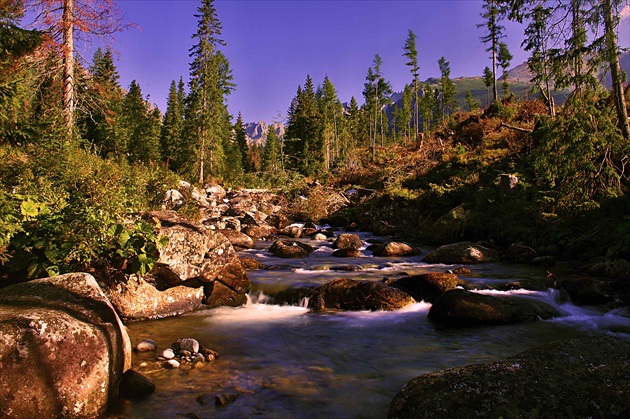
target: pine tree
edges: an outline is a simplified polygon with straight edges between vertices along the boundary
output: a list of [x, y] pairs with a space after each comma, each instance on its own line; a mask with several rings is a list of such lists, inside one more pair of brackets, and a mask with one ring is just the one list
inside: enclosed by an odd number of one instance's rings
[[475, 111], [475, 110], [479, 109], [480, 105], [479, 101], [475, 100], [470, 90], [466, 90], [465, 97], [465, 101], [467, 108], [468, 111]]
[[490, 102], [489, 95], [490, 89], [493, 85], [493, 76], [492, 72], [489, 67], [485, 67], [484, 70], [483, 74], [483, 78], [484, 84], [486, 88], [486, 106], [489, 106]]
[[234, 125], [235, 139], [240, 151], [242, 164], [242, 167], [245, 173], [247, 173], [251, 171], [250, 161], [249, 156], [249, 147], [247, 141], [247, 136], [245, 130], [242, 115], [239, 111], [236, 123]]
[[511, 61], [513, 57], [508, 48], [507, 44], [503, 42], [499, 42], [499, 52], [497, 58], [498, 65], [502, 68], [503, 72], [502, 77], [502, 86], [504, 94], [504, 97], [508, 97], [509, 93], [508, 72]]
[[479, 27], [485, 27], [488, 33], [481, 38], [482, 42], [489, 45], [486, 51], [491, 53], [492, 66], [493, 94], [493, 100], [495, 103], [498, 99], [497, 78], [497, 63], [499, 51], [499, 45], [500, 39], [504, 37], [503, 32], [505, 28], [499, 24], [500, 14], [500, 10], [498, 4], [498, 0], [484, 0], [483, 8], [484, 12], [480, 16], [485, 19], [485, 23], [477, 25]]
[[190, 82], [185, 115], [186, 123], [186, 134], [196, 150], [196, 165], [198, 169], [198, 183], [203, 183], [205, 176], [206, 162], [210, 173], [218, 176], [224, 168], [224, 153], [223, 146], [230, 137], [231, 125], [225, 99], [233, 89], [232, 76], [228, 60], [218, 48], [227, 44], [220, 38], [222, 27], [212, 0], [202, 0], [202, 4], [195, 15], [198, 19], [197, 31], [193, 36], [197, 43], [190, 49], [190, 56], [193, 60], [190, 64]]
[[413, 96], [413, 87], [407, 84], [403, 90], [401, 102], [394, 110], [394, 116], [396, 125], [403, 136], [403, 143], [406, 147], [409, 141], [409, 137], [411, 133], [412, 112]]
[[166, 111], [164, 117], [160, 138], [160, 147], [162, 159], [172, 171], [179, 171], [190, 156], [188, 152], [184, 138], [184, 117], [185, 95], [183, 79], [181, 77], [178, 83], [172, 81], [170, 86]]
[[409, 61], [405, 64], [410, 67], [413, 79], [412, 82], [412, 86], [414, 101], [414, 108], [413, 117], [415, 133], [414, 140], [418, 142], [419, 126], [419, 113], [418, 109], [419, 105], [419, 93], [420, 89], [419, 82], [419, 76], [418, 53], [416, 47], [416, 35], [412, 30], [408, 30], [408, 37], [405, 43], [403, 56], [407, 57]]
[[337, 96], [336, 88], [326, 75], [322, 86], [317, 93], [319, 112], [321, 116], [321, 127], [324, 157], [324, 170], [329, 171], [339, 156], [338, 131], [338, 125], [340, 120], [341, 110], [341, 104]]
[[442, 56], [438, 62], [441, 74], [440, 85], [441, 115], [442, 121], [453, 113], [457, 104], [456, 97], [456, 88], [450, 77], [451, 70], [450, 69], [450, 63]]
[[129, 90], [123, 101], [123, 107], [125, 118], [125, 123], [129, 136], [129, 140], [127, 152], [130, 162], [143, 161], [141, 162], [158, 161], [160, 156], [159, 145], [159, 123], [161, 117], [157, 118], [153, 109], [150, 109], [142, 94], [139, 84], [134, 79], [129, 86]]
[[308, 74], [304, 87], [299, 87], [296, 96], [292, 102], [289, 112], [287, 129], [285, 135], [285, 153], [288, 167], [295, 169], [306, 175], [316, 175], [323, 169], [324, 155], [321, 139], [321, 130], [320, 115], [312, 79]]
[[282, 170], [281, 159], [281, 148], [280, 141], [275, 128], [272, 126], [268, 131], [263, 153], [261, 170], [267, 173], [276, 173]]

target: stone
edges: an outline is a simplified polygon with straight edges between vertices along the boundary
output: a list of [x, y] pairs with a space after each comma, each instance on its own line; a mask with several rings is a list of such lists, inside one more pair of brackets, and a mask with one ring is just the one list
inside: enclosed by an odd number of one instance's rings
[[219, 232], [225, 236], [229, 241], [233, 247], [243, 249], [250, 249], [254, 247], [254, 241], [251, 237], [244, 233], [236, 230], [224, 229], [226, 230], [219, 230]]
[[171, 359], [167, 361], [165, 365], [167, 368], [176, 369], [180, 367], [181, 365], [182, 364], [178, 361], [174, 359]]
[[433, 302], [441, 295], [445, 292], [456, 288], [459, 280], [456, 274], [449, 273], [430, 272], [422, 274], [404, 277], [391, 282], [390, 285], [404, 291], [413, 297], [417, 301]]
[[144, 279], [130, 274], [125, 282], [105, 284], [103, 290], [123, 320], [159, 319], [178, 315], [196, 310], [201, 307], [204, 299], [204, 291], [202, 287], [193, 288], [181, 285], [161, 291]]
[[500, 256], [496, 251], [472, 242], [461, 242], [442, 246], [431, 252], [424, 257], [424, 262], [429, 263], [456, 264], [474, 264], [488, 262], [499, 262]]
[[309, 299], [308, 307], [317, 310], [347, 310], [358, 311], [367, 310], [374, 311], [378, 310], [391, 311], [400, 309], [414, 302], [413, 298], [401, 290], [388, 286], [382, 283], [370, 281], [362, 281], [344, 278], [340, 278], [332, 281], [316, 289], [313, 294]]
[[302, 237], [302, 228], [298, 226], [293, 225], [289, 225], [284, 228], [280, 233], [283, 235], [293, 238], [298, 238]]
[[289, 219], [285, 216], [281, 214], [273, 213], [275, 214], [270, 215], [266, 220], [267, 223], [272, 226], [279, 230], [283, 230], [286, 228], [291, 224]]
[[244, 269], [248, 271], [253, 270], [259, 270], [261, 267], [261, 263], [257, 260], [253, 258], [249, 257], [240, 256], [239, 259]]
[[531, 349], [501, 361], [458, 367], [419, 376], [409, 381], [393, 399], [390, 405], [388, 419], [414, 418], [472, 418], [476, 417], [493, 418], [531, 418], [535, 417], [556, 418], [618, 418], [627, 417], [630, 410], [630, 342], [610, 337], [592, 337], [554, 342]]
[[350, 233], [343, 233], [336, 238], [332, 245], [332, 249], [351, 250], [359, 250], [363, 245], [362, 241], [358, 235]]
[[307, 257], [310, 253], [314, 251], [313, 247], [307, 244], [303, 243], [299, 241], [285, 240], [278, 240], [272, 244], [273, 245], [269, 248], [269, 252], [276, 256], [283, 258], [303, 258]]
[[327, 236], [321, 233], [317, 233], [314, 237], [313, 235], [313, 240], [318, 241], [325, 241], [327, 240]]
[[273, 236], [275, 232], [274, 228], [264, 223], [259, 224], [261, 225], [248, 225], [242, 228], [242, 232], [249, 236], [253, 239], [258, 240], [262, 240]]
[[502, 255], [502, 260], [507, 262], [518, 263], [526, 263], [528, 264], [533, 263], [534, 259], [538, 256], [536, 251], [532, 248], [521, 243], [513, 243], [506, 250]]
[[135, 353], [136, 352], [147, 352], [156, 351], [157, 349], [157, 345], [155, 341], [149, 339], [145, 339], [137, 344], [134, 348]]
[[485, 295], [471, 292], [461, 289], [454, 289], [444, 293], [437, 298], [429, 310], [428, 319], [439, 325], [455, 327], [510, 324], [545, 319], [560, 315], [556, 309], [545, 303], [524, 297], [504, 297]]
[[215, 406], [220, 407], [224, 407], [232, 403], [237, 399], [239, 395], [234, 393], [222, 393], [215, 396]]
[[336, 249], [333, 253], [334, 258], [335, 257], [360, 257], [362, 256], [360, 251], [356, 249]]
[[167, 360], [169, 360], [175, 358], [175, 353], [172, 348], [167, 348], [162, 352], [161, 356]]
[[408, 244], [399, 242], [390, 241], [379, 245], [375, 246], [373, 250], [373, 256], [389, 257], [393, 257], [408, 256], [420, 254], [420, 251], [415, 249]]
[[191, 353], [195, 353], [199, 352], [200, 346], [199, 342], [195, 339], [191, 338], [180, 338], [172, 345], [174, 348], [178, 348], [178, 350], [183, 351], [187, 351]]
[[153, 393], [157, 389], [155, 385], [149, 377], [142, 373], [129, 368], [122, 376], [118, 386], [118, 395], [124, 399], [133, 400], [137, 400], [142, 399]]
[[182, 193], [175, 189], [171, 189], [166, 191], [162, 206], [163, 210], [175, 210], [179, 208], [185, 204], [185, 198]]
[[118, 382], [124, 373], [131, 365], [131, 345], [127, 333], [116, 312], [105, 296], [94, 278], [87, 273], [73, 273], [22, 283], [0, 289], [0, 417], [36, 418], [47, 417], [101, 417], [109, 404], [116, 395]]

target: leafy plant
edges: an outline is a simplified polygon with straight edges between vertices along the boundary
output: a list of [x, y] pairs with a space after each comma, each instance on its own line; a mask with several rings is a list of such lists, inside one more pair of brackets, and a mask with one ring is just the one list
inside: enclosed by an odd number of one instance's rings
[[159, 248], [168, 245], [168, 237], [156, 234], [154, 227], [150, 224], [144, 221], [138, 220], [129, 228], [121, 224], [115, 224], [110, 227], [109, 232], [113, 238], [114, 252], [120, 259], [122, 269], [135, 273], [140, 276], [145, 275], [151, 270], [159, 258]]

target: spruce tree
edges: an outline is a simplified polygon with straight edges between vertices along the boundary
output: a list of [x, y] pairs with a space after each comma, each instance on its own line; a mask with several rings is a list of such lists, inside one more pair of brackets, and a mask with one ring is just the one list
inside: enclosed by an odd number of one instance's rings
[[236, 142], [238, 145], [241, 155], [242, 167], [245, 173], [249, 172], [251, 171], [249, 155], [249, 147], [247, 141], [247, 135], [245, 131], [242, 115], [239, 111], [236, 123], [234, 125], [234, 130]]
[[418, 140], [419, 128], [419, 93], [420, 89], [419, 82], [419, 76], [418, 53], [416, 47], [416, 35], [412, 30], [408, 30], [408, 37], [405, 43], [403, 56], [407, 57], [409, 61], [405, 63], [410, 68], [413, 79], [412, 84], [414, 102], [413, 123], [415, 132], [414, 139], [416, 141]]
[[499, 51], [499, 45], [500, 39], [504, 37], [503, 31], [506, 29], [499, 23], [500, 17], [500, 9], [498, 4], [498, 0], [484, 0], [483, 7], [484, 12], [480, 16], [485, 19], [485, 23], [477, 25], [479, 27], [485, 27], [488, 33], [481, 38], [482, 42], [489, 45], [486, 50], [491, 53], [492, 67], [492, 83], [493, 100], [495, 103], [498, 99], [497, 78], [497, 63]]
[[127, 150], [128, 157], [130, 162], [142, 161], [140, 162], [158, 161], [160, 156], [159, 145], [159, 122], [161, 118], [157, 118], [154, 110], [149, 108], [149, 106], [143, 97], [139, 84], [134, 79], [129, 86], [129, 90], [123, 101], [124, 121], [129, 136], [129, 140]]
[[262, 162], [261, 171], [268, 173], [276, 173], [282, 170], [281, 159], [281, 148], [280, 141], [274, 126], [271, 126], [267, 134], [266, 142], [264, 147], [264, 151], [262, 157]]
[[223, 145], [230, 139], [231, 125], [225, 99], [234, 88], [232, 81], [232, 75], [227, 58], [218, 48], [227, 44], [220, 38], [222, 29], [213, 0], [202, 0], [198, 12], [195, 16], [198, 20], [197, 31], [193, 36], [197, 43], [190, 49], [190, 56], [193, 60], [190, 64], [190, 81], [185, 114], [186, 125], [185, 130], [190, 142], [194, 147], [196, 156], [195, 163], [198, 173], [198, 180], [200, 184], [204, 181], [207, 169], [212, 175], [220, 175], [224, 167], [224, 154]]
[[180, 78], [178, 85], [173, 79], [170, 86], [166, 110], [164, 117], [160, 138], [160, 147], [162, 159], [171, 170], [175, 171], [179, 171], [189, 157], [183, 136], [184, 120], [185, 93], [183, 80]]
[[489, 67], [485, 66], [483, 74], [483, 78], [484, 84], [486, 88], [486, 106], [489, 106], [490, 102], [489, 95], [490, 89], [492, 88], [493, 84], [493, 76], [492, 72]]
[[441, 57], [438, 61], [439, 67], [441, 74], [440, 84], [441, 116], [442, 120], [451, 115], [455, 111], [456, 103], [457, 105], [456, 96], [457, 92], [454, 84], [450, 77], [451, 70], [450, 69], [450, 63], [446, 61], [445, 57]]
[[322, 86], [317, 93], [319, 112], [321, 116], [321, 128], [324, 158], [324, 170], [329, 171], [337, 159], [339, 154], [338, 133], [338, 128], [341, 112], [341, 104], [337, 96], [336, 88], [326, 75]]
[[498, 65], [501, 67], [503, 72], [502, 77], [502, 86], [504, 94], [504, 97], [508, 97], [509, 93], [508, 72], [511, 61], [513, 57], [508, 48], [507, 44], [504, 42], [499, 42], [499, 52], [497, 58]]

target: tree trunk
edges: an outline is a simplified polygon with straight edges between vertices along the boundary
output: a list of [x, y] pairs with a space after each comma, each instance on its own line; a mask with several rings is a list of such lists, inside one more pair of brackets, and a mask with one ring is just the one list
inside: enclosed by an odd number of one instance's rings
[[606, 44], [606, 56], [609, 63], [612, 81], [612, 93], [619, 121], [619, 125], [626, 140], [630, 142], [630, 128], [622, 83], [623, 78], [621, 67], [613, 17], [613, 8], [610, 0], [603, 0]]
[[63, 33], [63, 54], [64, 58], [63, 79], [63, 106], [64, 118], [67, 131], [67, 142], [72, 140], [74, 121], [74, 60], [73, 53], [74, 49], [73, 42], [74, 19], [73, 14], [73, 0], [63, 0], [63, 15], [62, 19]]

